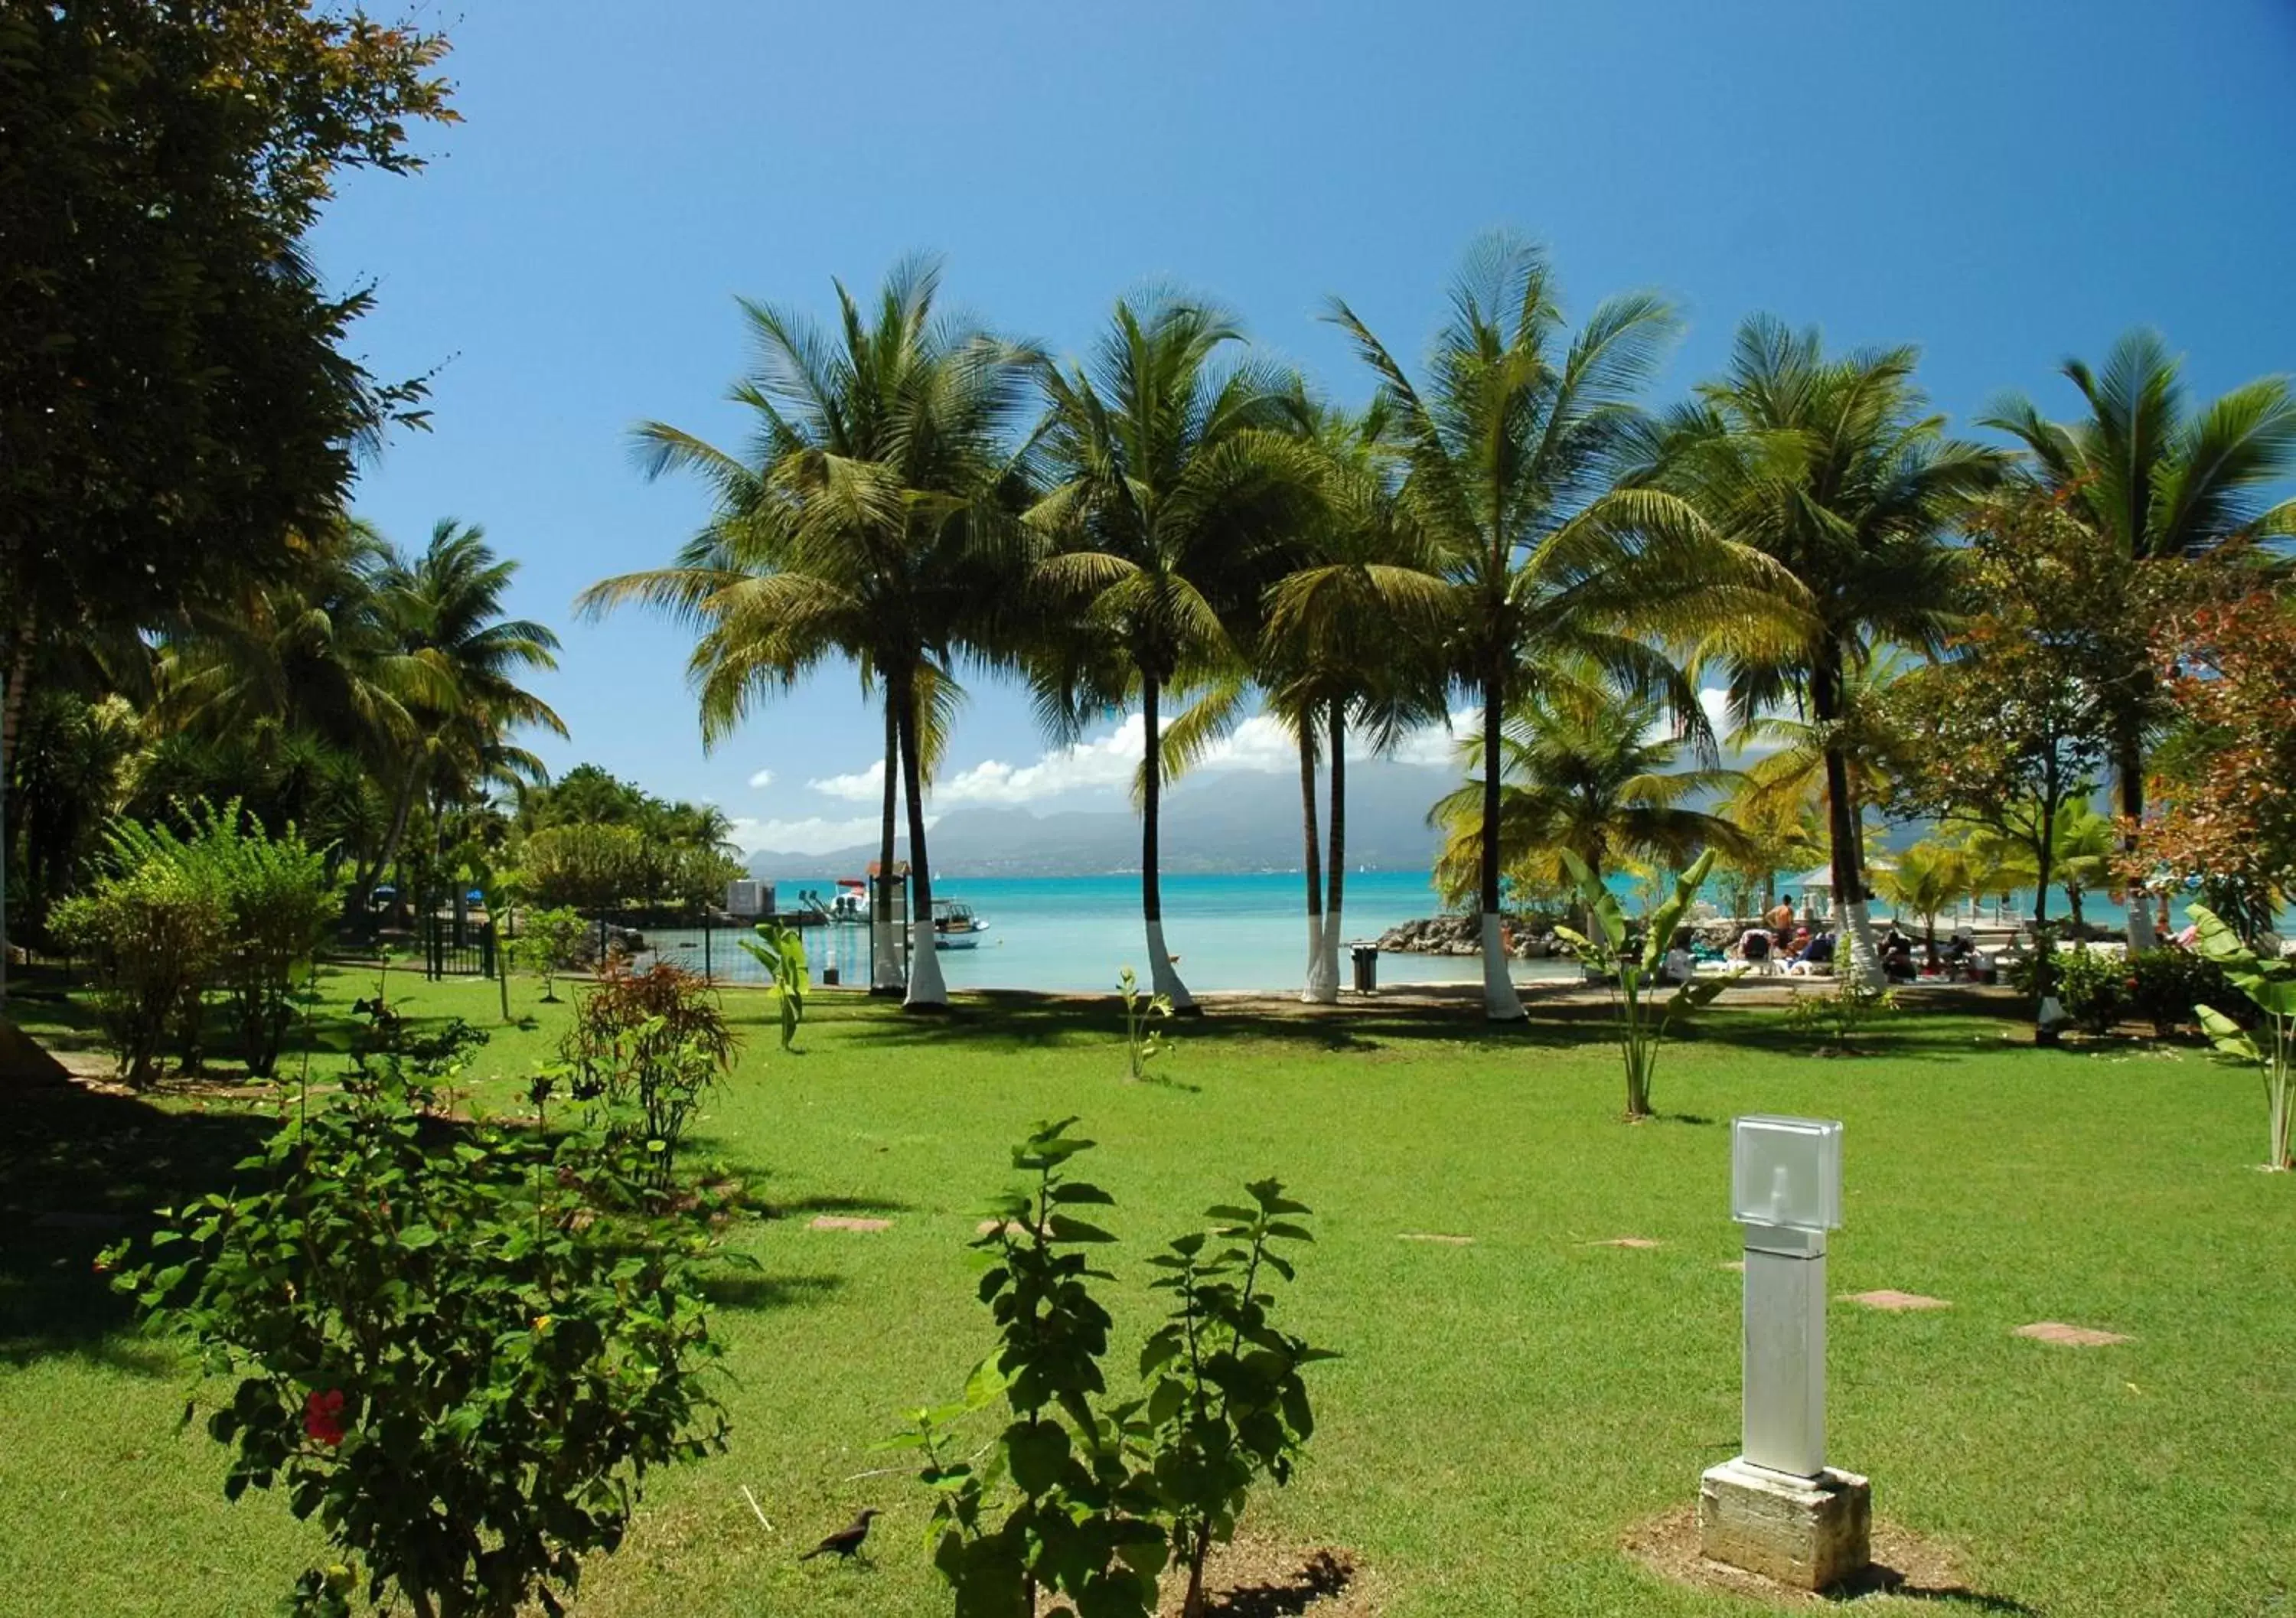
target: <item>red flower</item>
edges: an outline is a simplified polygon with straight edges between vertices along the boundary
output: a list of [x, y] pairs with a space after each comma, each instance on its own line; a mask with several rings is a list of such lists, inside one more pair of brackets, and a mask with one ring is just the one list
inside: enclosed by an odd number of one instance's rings
[[339, 1389], [323, 1392], [314, 1391], [307, 1397], [303, 1423], [308, 1435], [316, 1441], [331, 1446], [340, 1446], [347, 1433], [342, 1416], [346, 1398]]

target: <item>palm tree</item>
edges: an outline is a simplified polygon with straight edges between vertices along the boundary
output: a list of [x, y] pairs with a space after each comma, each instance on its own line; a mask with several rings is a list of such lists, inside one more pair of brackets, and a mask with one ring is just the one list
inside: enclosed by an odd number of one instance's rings
[[538, 621], [504, 618], [504, 602], [521, 564], [494, 553], [480, 526], [446, 518], [435, 524], [425, 550], [409, 558], [389, 551], [375, 573], [375, 590], [399, 656], [422, 672], [407, 702], [416, 731], [398, 768], [391, 821], [377, 869], [388, 870], [401, 847], [413, 805], [427, 793], [434, 825], [434, 856], [443, 845], [445, 814], [488, 788], [545, 779], [540, 760], [508, 739], [520, 727], [537, 725], [563, 738], [567, 728], [554, 710], [519, 683], [530, 672], [555, 669], [558, 637]]
[[1916, 351], [1906, 347], [1826, 357], [1816, 330], [1796, 333], [1771, 316], [1753, 316], [1741, 326], [1726, 373], [1697, 389], [1697, 401], [1671, 413], [1653, 442], [1654, 481], [1688, 495], [1719, 531], [1767, 554], [1793, 582], [1792, 617], [1773, 645], [1727, 651], [1732, 709], [1740, 724], [1789, 707], [1815, 726], [1823, 764], [1834, 901], [1850, 966], [1878, 985], [1882, 973], [1866, 905], [1855, 743], [1849, 699], [1858, 678], [1893, 646], [1938, 651], [1948, 627], [1945, 604], [1956, 563], [1943, 538], [1964, 503], [1999, 478], [1998, 453], [1948, 437], [1914, 382]]
[[1696, 685], [1652, 640], [1693, 640], [1767, 612], [1756, 558], [1715, 537], [1687, 504], [1665, 489], [1620, 486], [1616, 476], [1644, 422], [1632, 398], [1650, 377], [1676, 327], [1669, 308], [1642, 293], [1606, 300], [1567, 341], [1552, 274], [1540, 250], [1502, 234], [1478, 242], [1453, 287], [1453, 316], [1438, 338], [1427, 385], [1423, 389], [1343, 301], [1329, 310], [1377, 377], [1408, 468], [1403, 495], [1454, 589], [1446, 656], [1451, 682], [1481, 703], [1483, 807], [1479, 898], [1488, 1015], [1506, 1022], [1524, 1016], [1499, 939], [1504, 717], [1541, 669], [1591, 661], [1626, 691], [1662, 696], [1678, 719], [1697, 709]]
[[[1038, 357], [970, 323], [935, 316], [940, 271], [933, 259], [914, 257], [894, 266], [869, 311], [836, 282], [839, 320], [833, 337], [788, 309], [743, 301], [758, 362], [731, 396], [757, 417], [757, 444], [747, 460], [660, 422], [638, 429], [641, 461], [649, 477], [676, 470], [697, 474], [714, 490], [716, 510], [671, 567], [607, 579], [582, 594], [579, 608], [593, 616], [633, 601], [662, 610], [701, 631], [688, 669], [698, 693], [705, 747], [730, 734], [762, 695], [791, 688], [805, 673], [830, 659], [849, 660], [884, 707], [884, 790], [879, 868], [893, 890], [897, 791], [907, 799], [913, 942], [905, 1006], [918, 1012], [945, 1010], [947, 998], [934, 951], [923, 793], [961, 690], [955, 673], [961, 658], [989, 662], [1004, 655], [995, 617], [1018, 571], [1019, 533], [1007, 516], [1020, 498], [1020, 468], [1007, 441], [1025, 403]], [[899, 985], [895, 919], [881, 904], [873, 919], [879, 990]]]
[[[1572, 854], [1598, 879], [1633, 862], [1683, 869], [1705, 848], [1742, 858], [1751, 842], [1728, 818], [1689, 806], [1692, 799], [1718, 793], [1737, 782], [1734, 772], [1710, 767], [1676, 768], [1693, 739], [1684, 732], [1666, 733], [1660, 702], [1620, 693], [1595, 669], [1559, 669], [1545, 673], [1537, 686], [1518, 695], [1503, 725], [1499, 859], [1503, 873], [1539, 891], [1556, 891], [1571, 880], [1562, 855]], [[1439, 801], [1428, 817], [1447, 834], [1436, 875], [1446, 894], [1469, 891], [1483, 864], [1484, 782], [1472, 774], [1466, 784]], [[1464, 750], [1472, 769], [1480, 748], [1471, 742]]]
[[1158, 847], [1163, 772], [1162, 702], [1248, 672], [1246, 653], [1264, 592], [1286, 571], [1315, 504], [1318, 468], [1313, 449], [1298, 434], [1298, 383], [1279, 370], [1226, 356], [1242, 334], [1231, 316], [1210, 304], [1162, 292], [1120, 301], [1088, 362], [1042, 370], [1048, 410], [1039, 435], [1049, 489], [1030, 509], [1028, 522], [1054, 546], [1036, 575], [1056, 620], [1037, 646], [1032, 670], [1040, 713], [1057, 737], [1073, 740], [1091, 714], [1138, 699], [1144, 727], [1141, 805], [1143, 911], [1152, 987], [1184, 1014], [1196, 1009], [1164, 943]]
[[[1308, 411], [1308, 430], [1321, 456], [1324, 497], [1298, 565], [1270, 590], [1257, 662], [1270, 710], [1293, 733], [1300, 760], [1309, 954], [1302, 1001], [1334, 1004], [1339, 993], [1338, 955], [1344, 927], [1347, 745], [1351, 730], [1377, 752], [1390, 751], [1408, 729], [1444, 719], [1444, 669], [1429, 650], [1439, 645], [1452, 607], [1449, 587], [1400, 493], [1400, 457], [1389, 439], [1389, 409], [1376, 401], [1360, 413], [1320, 407]], [[1328, 861], [1319, 877], [1316, 771], [1324, 758], [1329, 768]]]
[[[2116, 868], [2120, 850], [2114, 821], [2084, 801], [2060, 804], [2050, 840], [2056, 879], [2066, 893], [2072, 936], [2077, 941], [2084, 938], [2083, 898], [2090, 891], [2117, 887]], [[2132, 895], [2132, 908], [2142, 907], [2142, 897]]]
[[1943, 842], [1923, 841], [1903, 850], [1891, 867], [1874, 872], [1875, 887], [1902, 913], [1908, 910], [1923, 918], [1927, 963], [1934, 969], [1939, 960], [1935, 940], [1935, 917], [1973, 892], [1976, 877], [1964, 848]]
[[[2088, 409], [2085, 420], [2052, 423], [2022, 396], [2012, 395], [1996, 406], [1984, 423], [2020, 439], [2039, 480], [2131, 564], [2203, 558], [2296, 532], [2296, 498], [2268, 503], [2269, 492], [2296, 473], [2296, 398], [2286, 377], [2264, 377], [2236, 388], [2194, 413], [2188, 405], [2180, 379], [2181, 363], [2157, 332], [2138, 328], [2113, 346], [2100, 373], [2076, 358], [2061, 367]], [[2150, 625], [2134, 622], [2128, 681], [2111, 694], [2113, 768], [2128, 850], [2144, 809], [2144, 760], [2148, 737], [2164, 716], [2143, 639]], [[2127, 929], [2131, 948], [2146, 948], [2153, 940], [2149, 908], [2131, 903]]]

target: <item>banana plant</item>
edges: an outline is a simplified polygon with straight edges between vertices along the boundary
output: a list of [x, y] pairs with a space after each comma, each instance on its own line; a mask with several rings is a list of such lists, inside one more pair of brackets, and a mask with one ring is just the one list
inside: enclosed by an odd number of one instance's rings
[[1652, 1115], [1651, 1089], [1661, 1043], [1672, 1021], [1710, 1005], [1738, 973], [1690, 979], [1662, 1001], [1653, 992], [1662, 987], [1662, 965], [1671, 938], [1715, 862], [1716, 853], [1710, 848], [1676, 882], [1673, 894], [1649, 916], [1640, 951], [1629, 952], [1627, 918], [1618, 899], [1578, 856], [1565, 850], [1561, 856], [1589, 918], [1588, 933], [1558, 926], [1555, 932], [1572, 947], [1581, 961], [1611, 981], [1619, 1039], [1626, 1063], [1627, 1116], [1634, 1121]]
[[808, 960], [801, 932], [794, 926], [761, 921], [753, 928], [758, 937], [739, 939], [740, 947], [760, 965], [775, 990], [779, 1002], [781, 1047], [790, 1052], [803, 1018], [805, 991], [808, 977]]
[[2296, 965], [2284, 959], [2264, 960], [2226, 923], [2207, 908], [2194, 904], [2189, 913], [2197, 929], [2196, 952], [2216, 964], [2256, 1007], [2261, 1017], [2256, 1031], [2246, 1030], [2221, 1010], [2203, 1005], [2194, 1009], [2218, 1054], [2261, 1070], [2267, 1103], [2267, 1170], [2282, 1172], [2296, 1166], [2292, 1155], [2292, 1117], [2296, 1115]]

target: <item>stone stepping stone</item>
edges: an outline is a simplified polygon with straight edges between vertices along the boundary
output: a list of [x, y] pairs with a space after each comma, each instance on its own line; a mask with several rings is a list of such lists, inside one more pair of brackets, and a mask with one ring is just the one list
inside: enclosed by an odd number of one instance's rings
[[1638, 1236], [1619, 1236], [1589, 1242], [1582, 1244], [1604, 1246], [1639, 1250], [1649, 1250], [1657, 1248], [1662, 1244], [1659, 1240]]
[[1720, 1262], [1717, 1267], [1726, 1271], [1743, 1273], [1746, 1267], [1743, 1260]]
[[1399, 1233], [1398, 1238], [1401, 1240], [1461, 1246], [1472, 1244], [1475, 1239], [1472, 1236], [1460, 1235], [1431, 1233]]
[[812, 1220], [808, 1225], [811, 1229], [859, 1232], [880, 1232], [891, 1228], [891, 1220], [827, 1215], [820, 1215]]
[[2071, 1346], [2103, 1346], [2125, 1343], [2133, 1340], [2127, 1335], [2096, 1329], [2080, 1327], [2059, 1322], [2044, 1321], [2016, 1327], [2012, 1335], [2054, 1344]]
[[976, 1228], [977, 1234], [983, 1236], [1000, 1233], [1008, 1233], [1017, 1236], [1028, 1235], [1028, 1227], [1016, 1221], [987, 1220], [980, 1222]]
[[1949, 1301], [1926, 1295], [1912, 1294], [1894, 1289], [1879, 1289], [1862, 1293], [1840, 1295], [1841, 1301], [1857, 1303], [1872, 1310], [1894, 1312], [1916, 1311], [1951, 1308]]

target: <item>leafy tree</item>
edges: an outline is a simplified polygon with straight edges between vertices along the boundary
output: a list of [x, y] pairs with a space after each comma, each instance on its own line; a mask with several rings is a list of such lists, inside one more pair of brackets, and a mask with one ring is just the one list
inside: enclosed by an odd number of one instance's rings
[[[940, 271], [931, 259], [909, 259], [894, 267], [871, 309], [836, 283], [840, 318], [833, 339], [792, 311], [744, 301], [758, 365], [731, 396], [758, 418], [756, 456], [747, 461], [660, 422], [638, 430], [648, 474], [689, 472], [712, 489], [714, 512], [671, 567], [607, 579], [583, 593], [581, 609], [593, 616], [633, 601], [663, 611], [699, 632], [688, 669], [699, 695], [705, 747], [730, 734], [763, 694], [791, 689], [808, 670], [834, 657], [856, 663], [865, 689], [880, 690], [885, 706], [884, 801], [879, 870], [894, 872], [896, 788], [906, 792], [914, 937], [906, 1006], [921, 1012], [946, 1009], [946, 993], [935, 954], [923, 793], [961, 689], [955, 672], [962, 658], [1007, 656], [1001, 620], [1017, 580], [1019, 470], [1006, 439], [1026, 400], [1034, 352], [935, 312]], [[875, 916], [879, 971], [898, 970], [891, 915]]]
[[1653, 482], [1684, 491], [1717, 530], [1768, 557], [1784, 579], [1779, 595], [1790, 612], [1779, 632], [1724, 651], [1738, 724], [1792, 705], [1816, 727], [1823, 767], [1833, 891], [1849, 968], [1876, 984], [1881, 974], [1865, 900], [1860, 801], [1853, 782], [1858, 749], [1847, 699], [1858, 676], [1892, 646], [1935, 650], [1944, 639], [1955, 563], [1942, 539], [1970, 498], [1998, 480], [2001, 456], [1948, 436], [1915, 383], [1915, 350], [1902, 347], [1826, 357], [1816, 330], [1796, 333], [1771, 316], [1754, 316], [1742, 325], [1726, 373], [1699, 386], [1695, 401], [1671, 413], [1649, 446]]
[[1650, 294], [1620, 296], [1598, 306], [1574, 337], [1566, 337], [1553, 275], [1540, 250], [1504, 235], [1477, 243], [1452, 288], [1453, 316], [1438, 338], [1425, 385], [1418, 384], [1349, 308], [1335, 300], [1330, 313], [1376, 376], [1408, 470], [1403, 495], [1454, 589], [1445, 647], [1450, 680], [1482, 705], [1483, 843], [1477, 897], [1481, 914], [1487, 1012], [1496, 1021], [1523, 1017], [1499, 941], [1505, 715], [1546, 669], [1591, 661], [1626, 690], [1662, 699], [1678, 723], [1702, 724], [1695, 687], [1652, 642], [1710, 638], [1771, 610], [1757, 557], [1715, 535], [1686, 502], [1663, 489], [1621, 487], [1618, 480], [1643, 420], [1632, 400], [1651, 378], [1676, 327], [1671, 310]]
[[558, 1002], [554, 990], [555, 974], [581, 964], [593, 930], [591, 924], [570, 907], [529, 908], [518, 919], [518, 931], [512, 948], [520, 963], [542, 976], [545, 1003]]
[[1165, 762], [1163, 700], [1245, 675], [1262, 595], [1288, 569], [1292, 547], [1315, 505], [1319, 468], [1314, 450], [1295, 431], [1304, 408], [1294, 378], [1250, 358], [1228, 359], [1242, 332], [1228, 313], [1205, 302], [1159, 292], [1139, 301], [1122, 300], [1087, 362], [1041, 370], [1049, 407], [1038, 438], [1048, 489], [1027, 514], [1055, 550], [1036, 574], [1047, 616], [1030, 658], [1040, 713], [1058, 737], [1073, 741], [1090, 715], [1138, 701], [1144, 748], [1136, 795], [1142, 817], [1142, 899], [1152, 988], [1184, 1015], [1196, 1010], [1163, 939], [1159, 838]]
[[[2179, 360], [2157, 332], [2138, 328], [2120, 339], [2099, 370], [2074, 358], [2061, 367], [2087, 406], [2087, 415], [2070, 423], [2054, 423], [2021, 396], [2012, 395], [1996, 407], [1985, 423], [2015, 435], [2032, 458], [2034, 474], [2100, 542], [2117, 564], [2082, 582], [2086, 591], [2122, 596], [2097, 614], [2095, 630], [2120, 635], [2119, 678], [2103, 692], [2111, 710], [2113, 762], [2120, 813], [2131, 839], [2145, 813], [2146, 752], [2169, 715], [2144, 643], [2160, 620], [2161, 566], [2226, 554], [2296, 532], [2296, 499], [2271, 497], [2296, 470], [2296, 396], [2285, 377], [2259, 377], [2196, 409], [2186, 401]], [[2128, 910], [2128, 941], [2139, 949], [2151, 942], [2149, 910], [2133, 902]]]
[[2093, 536], [2046, 506], [1996, 505], [1975, 522], [1963, 591], [1968, 611], [1939, 661], [1897, 683], [1882, 701], [1903, 755], [1892, 776], [1889, 806], [1898, 816], [1934, 817], [1986, 828], [2015, 843], [2027, 858], [2035, 893], [2033, 931], [2039, 967], [2034, 977], [2042, 1037], [2048, 1038], [2049, 891], [2058, 878], [2058, 834], [2070, 809], [2086, 803], [2100, 784], [2111, 734], [2078, 585], [2082, 574], [2099, 564]]
[[2157, 669], [2177, 718], [2156, 777], [2162, 798], [2144, 827], [2138, 855], [2145, 875], [2154, 866], [2202, 885], [2214, 910], [2243, 936], [2256, 940], [2270, 928], [2277, 900], [2296, 892], [2296, 690], [2291, 690], [2290, 669], [2296, 667], [2296, 609], [2277, 594], [2259, 590], [2221, 604], [2202, 604], [2172, 619], [2159, 638]]
[[192, 8], [134, 0], [64, 0], [0, 12], [0, 210], [9, 235], [0, 270], [0, 669], [9, 691], [0, 715], [0, 776], [12, 753], [32, 645], [45, 625], [148, 628], [221, 582], [284, 567], [295, 536], [327, 521], [348, 490], [357, 450], [418, 399], [421, 384], [378, 385], [345, 351], [351, 329], [373, 302], [368, 289], [330, 294], [308, 259], [307, 237], [343, 170], [413, 171], [412, 125], [452, 122], [440, 36], [299, 0], [227, 0]]

